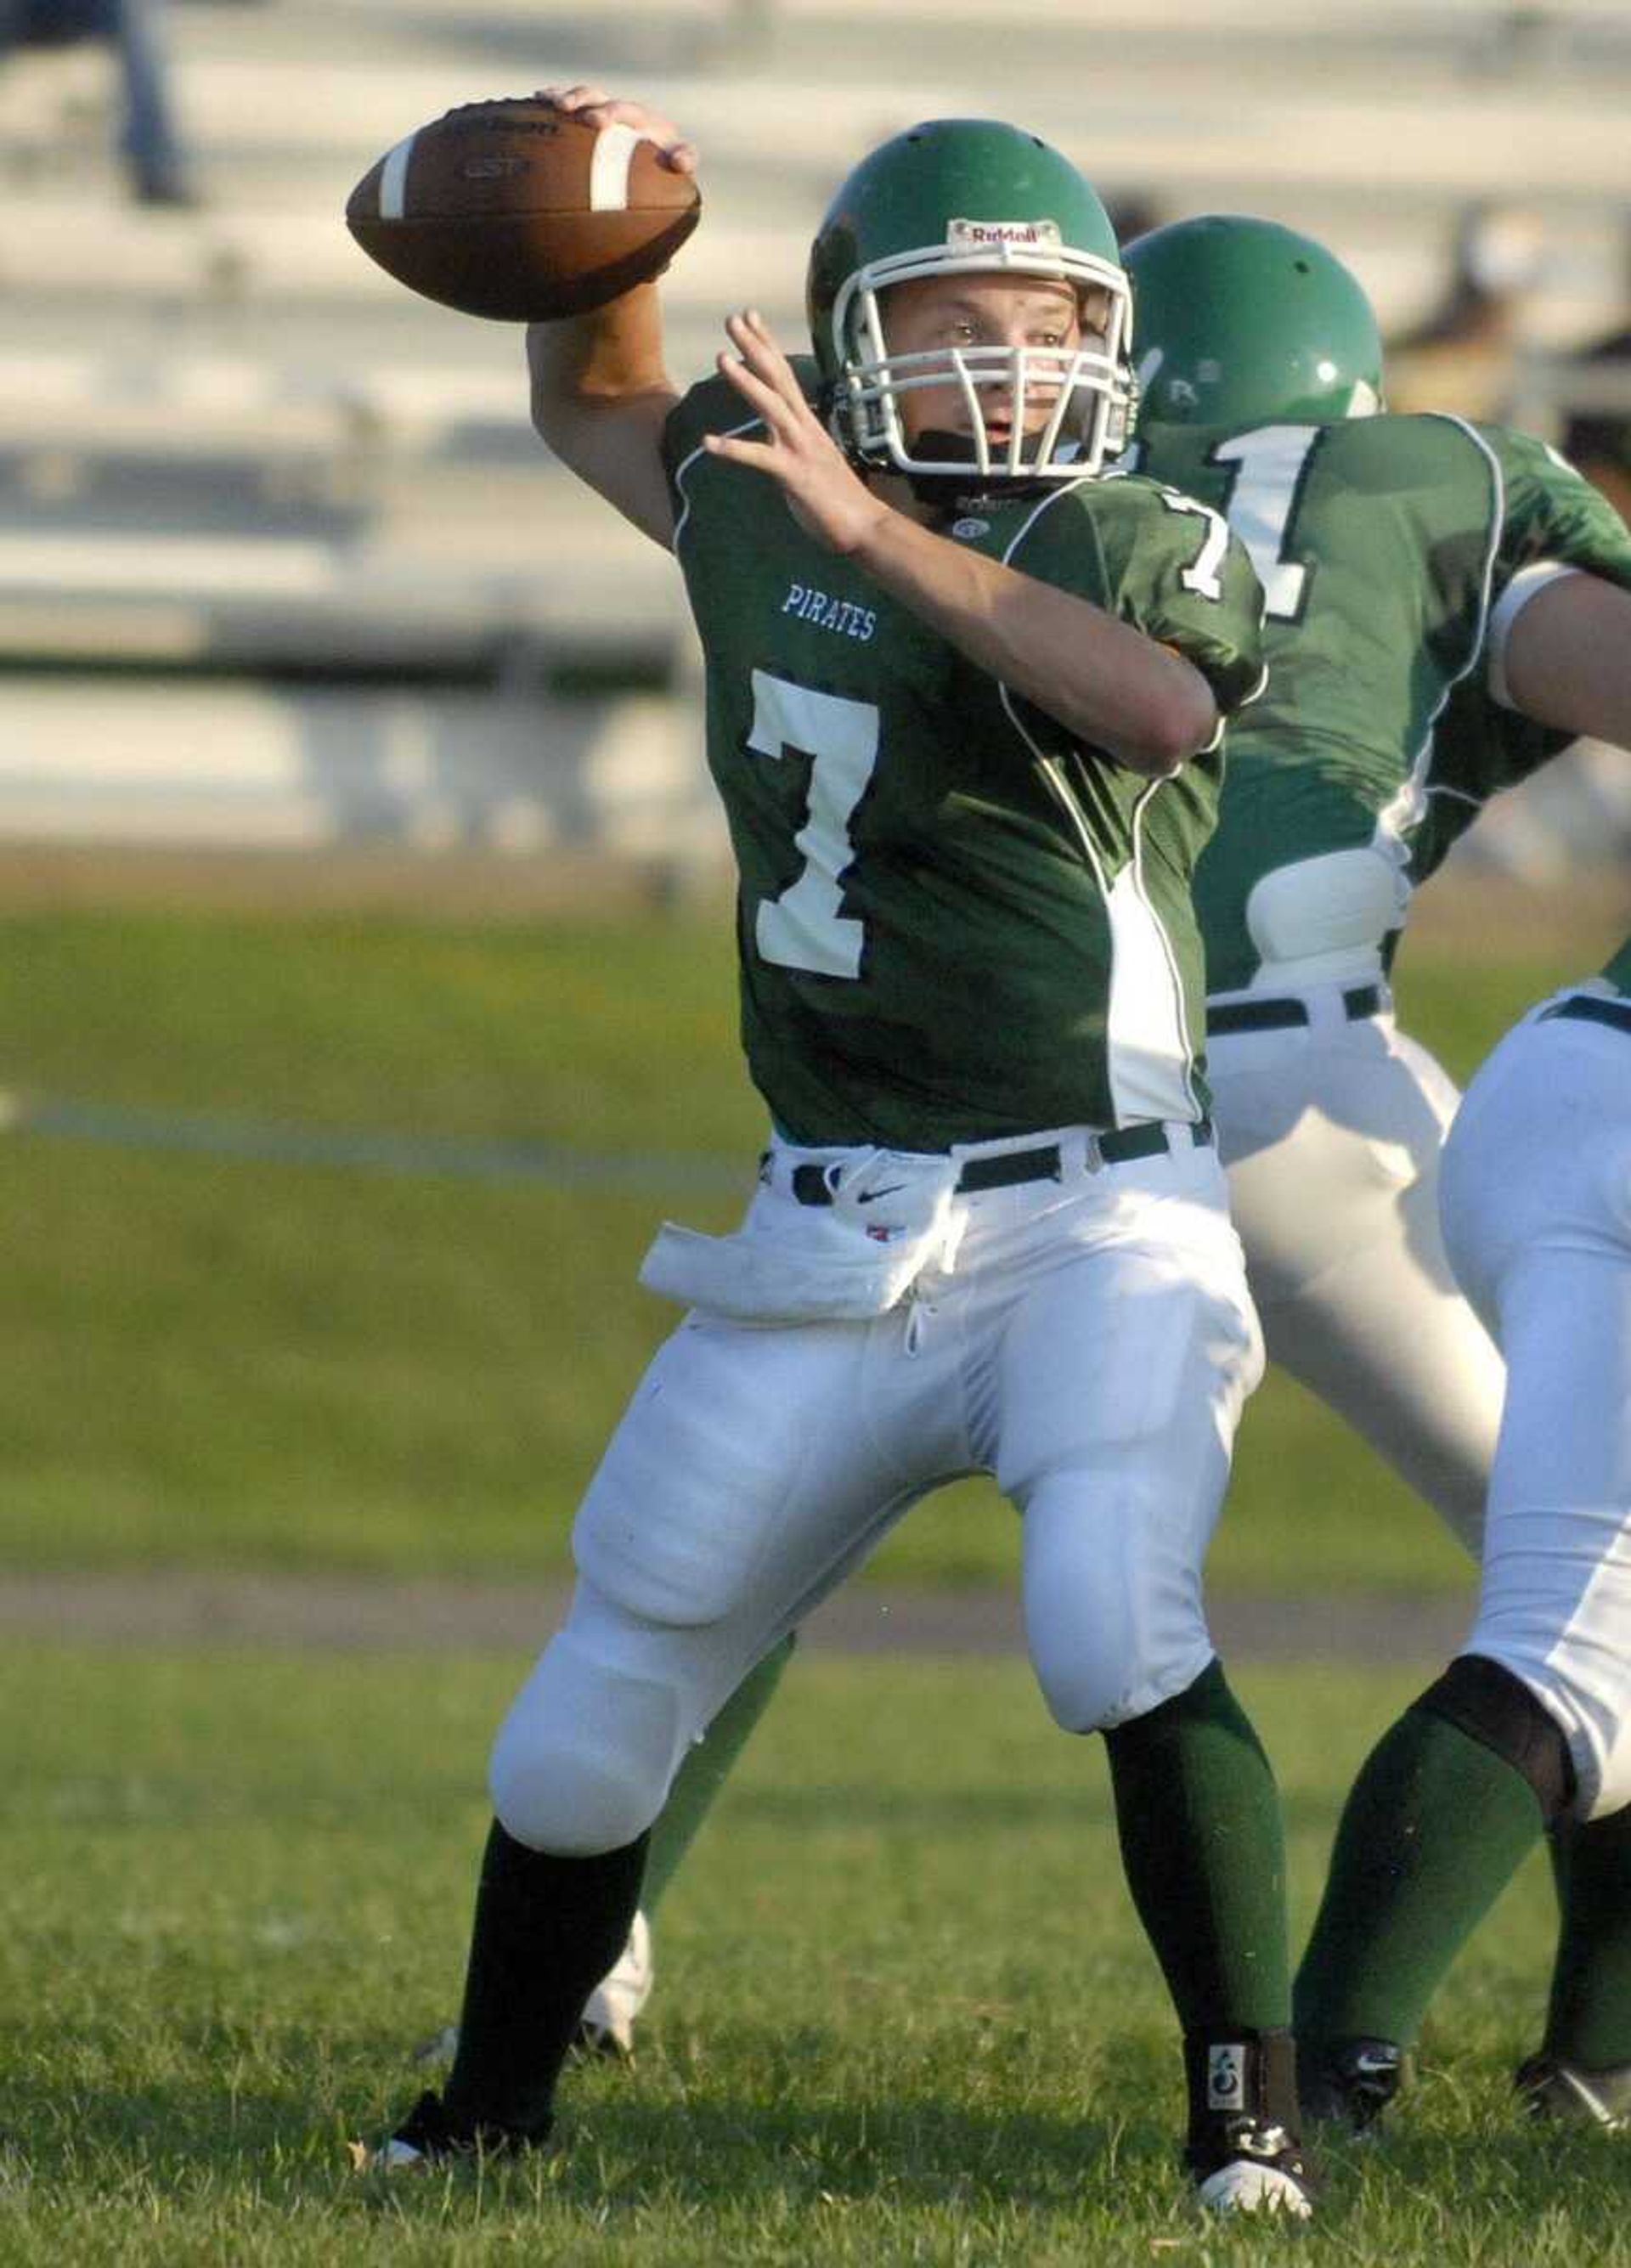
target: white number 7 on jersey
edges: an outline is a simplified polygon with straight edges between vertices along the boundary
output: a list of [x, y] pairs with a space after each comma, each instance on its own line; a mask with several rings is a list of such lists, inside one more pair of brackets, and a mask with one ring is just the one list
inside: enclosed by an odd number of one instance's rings
[[1159, 491], [1163, 504], [1171, 511], [1196, 517], [1207, 524], [1204, 540], [1194, 561], [1181, 571], [1180, 581], [1183, 589], [1212, 600], [1221, 600], [1222, 591], [1218, 571], [1228, 547], [1229, 527], [1223, 518], [1207, 505], [1164, 485]]
[[780, 761], [792, 749], [812, 758], [807, 821], [793, 840], [805, 862], [794, 881], [775, 899], [760, 902], [756, 916], [756, 944], [761, 957], [775, 965], [850, 978], [859, 976], [864, 939], [861, 921], [841, 915], [841, 880], [856, 856], [848, 827], [871, 777], [878, 756], [879, 712], [875, 705], [820, 692], [756, 670], [751, 674], [755, 715], [747, 746], [756, 753]]

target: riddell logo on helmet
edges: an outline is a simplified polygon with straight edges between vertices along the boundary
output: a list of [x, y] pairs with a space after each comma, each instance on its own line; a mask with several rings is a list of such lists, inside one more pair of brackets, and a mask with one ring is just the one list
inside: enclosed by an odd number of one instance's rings
[[961, 218], [949, 221], [947, 232], [947, 248], [957, 253], [1000, 247], [1050, 251], [1058, 250], [1062, 241], [1059, 225], [1048, 220], [999, 222], [977, 222]]

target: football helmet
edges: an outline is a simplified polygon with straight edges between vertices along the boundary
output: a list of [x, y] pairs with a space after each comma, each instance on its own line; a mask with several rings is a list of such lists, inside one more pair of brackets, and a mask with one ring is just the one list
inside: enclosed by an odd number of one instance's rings
[[[1125, 440], [1130, 391], [1131, 296], [1112, 229], [1101, 202], [1073, 164], [1030, 133], [998, 121], [949, 119], [923, 122], [880, 146], [838, 189], [812, 246], [806, 292], [810, 329], [832, 431], [854, 462], [906, 474], [927, 494], [1090, 475]], [[1087, 319], [1077, 346], [955, 344], [890, 356], [888, 296], [891, 286], [917, 278], [993, 274], [1055, 278], [1071, 286]], [[962, 391], [967, 433], [922, 433], [909, 444], [899, 405], [911, 391], [952, 383]], [[1011, 394], [1008, 437], [993, 448], [979, 401], [986, 388]]]
[[1322, 422], [1371, 414], [1383, 409], [1383, 345], [1374, 311], [1358, 281], [1334, 255], [1312, 239], [1265, 219], [1214, 213], [1156, 228], [1128, 246], [1124, 257], [1133, 284], [1140, 342], [1137, 373], [1139, 423], [1235, 428], [1273, 423]]

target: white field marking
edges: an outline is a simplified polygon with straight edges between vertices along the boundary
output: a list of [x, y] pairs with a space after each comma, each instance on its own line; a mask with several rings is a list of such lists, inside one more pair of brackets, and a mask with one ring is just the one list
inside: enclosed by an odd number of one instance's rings
[[380, 178], [379, 193], [380, 218], [399, 220], [405, 215], [405, 195], [409, 166], [417, 136], [417, 130], [394, 147], [385, 159]]
[[631, 127], [613, 123], [601, 129], [597, 135], [591, 163], [589, 188], [589, 209], [593, 211], [627, 210], [629, 200], [629, 181], [634, 151], [641, 137]]

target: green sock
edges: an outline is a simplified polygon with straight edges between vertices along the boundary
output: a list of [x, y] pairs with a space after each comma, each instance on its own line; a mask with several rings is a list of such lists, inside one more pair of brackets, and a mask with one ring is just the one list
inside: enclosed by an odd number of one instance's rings
[[653, 1916], [670, 1882], [775, 1691], [795, 1645], [795, 1634], [789, 1633], [749, 1672], [709, 1726], [704, 1739], [691, 1746], [677, 1773], [662, 1811], [652, 1830], [640, 1906], [649, 1919]]
[[1549, 2054], [1593, 2071], [1631, 2063], [1631, 1807], [1585, 1826], [1562, 1825], [1552, 1837], [1552, 1855], [1561, 1915], [1561, 1930], [1552, 1983], [1545, 2044]]
[[1277, 1789], [1262, 1746], [1215, 1660], [1185, 1693], [1105, 1735], [1125, 1870], [1135, 1906], [1158, 1959], [1185, 2035], [1239, 2028], [1253, 2032], [1287, 2026], [1290, 2006], [1283, 1837]]
[[1512, 1764], [1430, 1709], [1413, 1705], [1384, 1736], [1362, 1769], [1339, 1822], [1327, 1885], [1295, 1987], [1299, 2043], [1324, 2045], [1349, 2038], [1376, 2038], [1407, 2047], [1415, 2042], [1428, 2004], [1458, 1951], [1543, 1830], [1540, 1803], [1528, 1778]]

